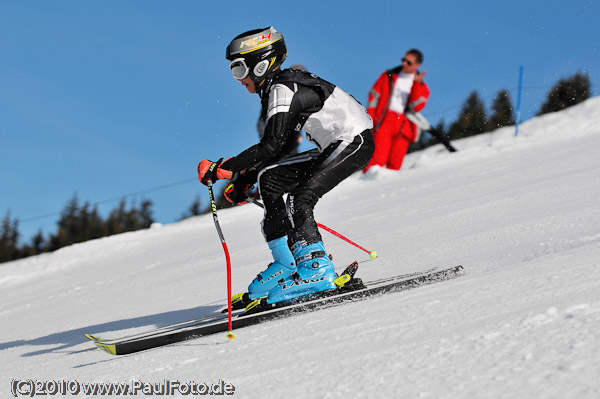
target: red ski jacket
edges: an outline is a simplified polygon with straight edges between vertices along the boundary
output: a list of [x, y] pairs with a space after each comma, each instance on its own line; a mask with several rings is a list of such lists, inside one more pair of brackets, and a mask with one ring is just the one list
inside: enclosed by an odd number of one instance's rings
[[[367, 110], [373, 120], [375, 133], [379, 130], [389, 110], [390, 95], [398, 76], [402, 69], [402, 65], [393, 69], [384, 71], [373, 86], [369, 94], [369, 101]], [[406, 111], [420, 112], [425, 107], [430, 96], [430, 90], [428, 86], [425, 82], [414, 82], [408, 100]], [[402, 114], [398, 116], [398, 120], [399, 132], [404, 136], [414, 142], [418, 140], [420, 132], [417, 126], [411, 122]]]

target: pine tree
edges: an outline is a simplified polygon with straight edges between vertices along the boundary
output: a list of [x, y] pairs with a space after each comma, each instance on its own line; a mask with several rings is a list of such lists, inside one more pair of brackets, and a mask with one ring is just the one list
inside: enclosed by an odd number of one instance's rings
[[589, 76], [579, 72], [569, 78], [562, 79], [554, 86], [547, 95], [546, 101], [543, 105], [538, 115], [559, 111], [584, 101], [590, 97], [591, 89], [591, 84]]
[[515, 124], [514, 114], [509, 92], [506, 90], [500, 90], [497, 94], [492, 106], [493, 113], [487, 121], [487, 131], [491, 131], [506, 126], [510, 126]]
[[37, 234], [32, 237], [30, 245], [24, 245], [21, 250], [23, 257], [34, 256], [42, 253], [47, 250], [43, 233], [40, 229]]
[[98, 211], [98, 207], [96, 204], [90, 211], [90, 206], [89, 202], [86, 202], [81, 210], [80, 221], [82, 232], [80, 239], [83, 241], [85, 241], [102, 237], [106, 235], [106, 228], [104, 224], [104, 221]]
[[450, 139], [453, 140], [482, 133], [486, 131], [486, 118], [485, 105], [475, 90], [469, 96], [465, 102], [457, 121], [451, 124], [449, 131]]
[[19, 234], [18, 227], [18, 220], [11, 221], [10, 211], [8, 211], [2, 222], [0, 229], [0, 263], [17, 259], [21, 257], [21, 253], [18, 247]]
[[122, 199], [119, 204], [119, 206], [111, 211], [105, 223], [107, 235], [112, 235], [121, 233], [125, 231], [126, 226], [127, 222], [126, 209], [126, 200]]
[[34, 254], [39, 254], [43, 252], [44, 252], [45, 241], [44, 236], [42, 230], [39, 230], [37, 234], [33, 236], [32, 241], [32, 247], [34, 251]]
[[53, 251], [65, 246], [78, 242], [77, 239], [80, 234], [80, 228], [79, 215], [80, 211], [79, 206], [79, 201], [76, 193], [70, 201], [69, 201], [61, 213], [58, 223], [58, 231], [54, 234], [50, 236], [49, 245], [49, 250]]
[[154, 221], [152, 214], [152, 202], [149, 200], [142, 200], [141, 206], [139, 210], [132, 208], [135, 216], [135, 230], [145, 229], [150, 227]]
[[202, 211], [201, 203], [199, 195], [198, 197], [197, 195], [194, 201], [190, 206], [186, 212], [182, 215], [180, 220], [181, 220], [195, 216], [197, 216], [207, 212], [207, 210]]
[[120, 201], [118, 208], [112, 210], [106, 222], [106, 231], [108, 235], [118, 234], [124, 232], [134, 231], [150, 227], [150, 226], [154, 221], [152, 215], [152, 202], [149, 200], [143, 200], [139, 211], [136, 206], [134, 201], [130, 210], [126, 210], [126, 200], [124, 199]]

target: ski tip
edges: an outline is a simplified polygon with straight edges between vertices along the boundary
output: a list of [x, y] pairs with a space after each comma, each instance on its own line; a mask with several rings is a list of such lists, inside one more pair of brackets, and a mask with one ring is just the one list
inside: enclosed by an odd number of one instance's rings
[[105, 340], [97, 336], [95, 336], [91, 334], [84, 334], [85, 337], [90, 340], [95, 341], [103, 341]]
[[93, 343], [99, 348], [105, 352], [112, 355], [117, 355], [116, 346], [117, 345], [111, 344], [105, 344], [101, 342], [97, 341]]

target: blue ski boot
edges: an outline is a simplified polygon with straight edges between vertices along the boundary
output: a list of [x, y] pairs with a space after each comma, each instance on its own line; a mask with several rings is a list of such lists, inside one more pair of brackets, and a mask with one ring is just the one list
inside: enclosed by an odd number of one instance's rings
[[292, 246], [293, 255], [297, 265], [297, 272], [293, 274], [284, 281], [271, 290], [268, 295], [268, 304], [276, 303], [336, 288], [334, 281], [337, 277], [334, 266], [327, 254], [321, 241], [313, 244], [308, 244], [304, 241], [299, 241]]
[[257, 275], [248, 288], [249, 295], [252, 300], [262, 297], [267, 296], [268, 292], [273, 289], [277, 285], [279, 281], [283, 281], [296, 271], [296, 264], [287, 243], [287, 236], [286, 236], [267, 242], [272, 253], [274, 261], [270, 264], [266, 270]]

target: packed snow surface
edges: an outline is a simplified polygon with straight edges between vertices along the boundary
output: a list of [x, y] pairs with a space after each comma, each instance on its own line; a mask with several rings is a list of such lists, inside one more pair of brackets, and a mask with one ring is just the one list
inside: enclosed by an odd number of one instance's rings
[[[409, 155], [401, 172], [378, 169], [356, 174], [324, 197], [316, 207], [317, 220], [380, 255], [377, 259], [326, 232], [321, 233], [339, 271], [355, 259], [362, 262], [358, 274], [365, 281], [431, 268], [463, 264], [467, 274], [457, 279], [284, 318], [235, 331], [237, 339], [229, 341], [223, 333], [117, 358], [99, 350], [82, 336], [85, 332], [113, 338], [221, 311], [226, 301], [226, 270], [224, 254], [210, 215], [75, 245], [47, 254], [0, 265], [0, 397], [12, 397], [13, 380], [141, 383], [159, 385], [167, 380], [210, 385], [222, 381], [234, 387], [234, 398], [600, 398], [600, 97], [561, 112], [544, 115], [522, 124], [516, 138], [513, 126], [455, 142], [459, 152], [450, 154], [440, 145]], [[251, 279], [271, 261], [260, 231], [261, 210], [251, 204], [219, 212], [219, 219], [232, 256], [234, 292], [244, 292]]]

